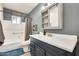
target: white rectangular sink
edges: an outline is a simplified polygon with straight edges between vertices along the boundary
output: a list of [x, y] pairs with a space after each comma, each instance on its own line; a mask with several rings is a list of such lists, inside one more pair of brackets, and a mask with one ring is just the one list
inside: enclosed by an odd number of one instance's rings
[[54, 36], [53, 34], [53, 37], [43, 36], [45, 35], [34, 34], [36, 35], [30, 35], [31, 38], [35, 38], [41, 41], [45, 42], [49, 44], [57, 47], [70, 52], [74, 52], [73, 51], [76, 45], [77, 41], [77, 36], [75, 35], [62, 35], [58, 36], [59, 34]]

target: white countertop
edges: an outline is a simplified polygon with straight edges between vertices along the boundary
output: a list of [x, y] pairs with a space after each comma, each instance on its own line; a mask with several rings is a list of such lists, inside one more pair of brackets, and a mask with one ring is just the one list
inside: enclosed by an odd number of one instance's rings
[[42, 35], [36, 34], [34, 35], [30, 35], [31, 38], [35, 38], [41, 41], [45, 42], [49, 44], [57, 47], [70, 52], [74, 52], [73, 51], [77, 42], [77, 39], [70, 39], [72, 38], [66, 39], [62, 39], [55, 37], [50, 37]]

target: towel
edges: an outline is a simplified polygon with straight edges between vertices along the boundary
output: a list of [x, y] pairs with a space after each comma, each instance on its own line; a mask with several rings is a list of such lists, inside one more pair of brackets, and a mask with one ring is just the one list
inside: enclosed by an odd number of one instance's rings
[[5, 39], [2, 26], [1, 21], [0, 22], [0, 46], [4, 43], [4, 39]]

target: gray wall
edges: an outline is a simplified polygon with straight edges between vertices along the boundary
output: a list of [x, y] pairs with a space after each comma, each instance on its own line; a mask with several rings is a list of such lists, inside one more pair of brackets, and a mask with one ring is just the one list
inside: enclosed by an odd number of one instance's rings
[[3, 8], [3, 20], [7, 20], [11, 21], [12, 17], [11, 19], [12, 15], [19, 16], [21, 17], [23, 23], [24, 21], [25, 23], [25, 19], [27, 16], [27, 14], [23, 13], [13, 10], [5, 8]]
[[[61, 30], [52, 30], [54, 29], [50, 30], [45, 30], [48, 32], [58, 33], [71, 34], [75, 34], [79, 36], [79, 3], [65, 3], [64, 6], [63, 17], [63, 21], [64, 19], [63, 24], [64, 28]], [[41, 27], [42, 29], [41, 22], [42, 18], [41, 17], [41, 9], [42, 5], [40, 3], [29, 15], [32, 19], [33, 25], [34, 23], [38, 25], [38, 31], [42, 31], [42, 30]], [[79, 46], [78, 44], [77, 48], [76, 52], [77, 50], [77, 55], [79, 55], [79, 47], [78, 49]]]
[[[64, 22], [63, 20], [63, 27], [65, 27], [61, 30], [53, 30], [55, 29], [49, 30], [45, 30], [48, 32], [62, 33], [69, 34], [75, 34], [79, 35], [79, 4], [77, 3], [65, 3], [64, 5], [63, 18]], [[41, 10], [42, 4], [39, 4], [29, 15], [32, 19], [33, 24], [37, 24], [38, 26], [38, 31], [42, 31], [42, 27], [41, 24], [42, 20], [41, 15]]]
[[37, 29], [38, 31], [42, 31], [42, 23], [41, 10], [42, 4], [40, 4], [34, 9], [33, 9], [29, 15], [32, 19], [32, 25], [35, 24], [37, 24]]

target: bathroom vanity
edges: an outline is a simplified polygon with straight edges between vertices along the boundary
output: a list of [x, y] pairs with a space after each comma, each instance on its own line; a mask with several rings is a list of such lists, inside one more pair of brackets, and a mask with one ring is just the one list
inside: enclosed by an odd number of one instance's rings
[[[75, 36], [70, 36], [74, 38], [68, 39], [63, 39], [63, 40], [59, 38], [60, 39], [53, 37], [55, 38], [51, 37], [53, 38], [42, 35], [37, 35], [39, 34], [36, 35], [30, 35], [31, 43], [30, 42], [30, 47], [31, 55], [34, 56], [69, 56], [76, 55], [74, 53], [74, 49], [77, 42], [77, 37]], [[65, 36], [64, 35], [64, 37], [65, 37]]]

